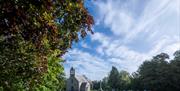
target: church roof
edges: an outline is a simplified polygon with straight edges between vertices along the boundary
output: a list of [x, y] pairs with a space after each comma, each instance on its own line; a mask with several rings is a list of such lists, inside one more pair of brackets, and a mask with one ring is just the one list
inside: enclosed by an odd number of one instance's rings
[[88, 79], [87, 80], [84, 76], [78, 75], [76, 75], [75, 78], [80, 82], [89, 82]]

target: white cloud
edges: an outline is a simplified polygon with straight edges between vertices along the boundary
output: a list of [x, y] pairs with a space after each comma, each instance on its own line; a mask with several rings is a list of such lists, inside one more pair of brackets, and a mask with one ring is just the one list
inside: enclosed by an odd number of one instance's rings
[[[136, 26], [131, 33], [129, 33], [125, 39], [126, 43], [128, 41], [126, 40], [131, 40], [136, 37], [138, 37], [138, 33], [139, 34], [145, 31], [145, 32], [149, 31], [153, 32], [155, 30], [151, 29], [153, 30], [150, 29], [155, 26], [155, 25], [161, 21], [162, 20], [158, 20], [158, 18], [165, 16], [169, 18], [169, 17], [165, 15], [167, 15], [171, 13], [172, 13], [171, 10], [172, 12], [172, 7], [174, 7], [174, 4], [171, 3], [176, 3], [179, 1], [175, 0], [150, 0], [150, 2], [148, 4], [145, 8], [143, 13], [142, 14], [142, 18], [141, 16], [140, 20], [136, 21], [137, 24], [134, 25]], [[167, 20], [166, 22], [168, 22]], [[168, 11], [168, 14], [167, 13]]]
[[97, 53], [98, 53], [102, 56], [105, 54], [103, 49], [104, 48], [100, 46], [96, 48]]
[[[77, 69], [77, 73], [80, 74], [84, 75], [83, 74], [87, 75], [90, 79], [96, 80], [97, 79], [101, 79], [101, 76], [104, 75], [108, 74], [106, 73], [108, 69], [108, 66], [105, 65], [107, 65], [104, 61], [104, 60], [98, 57], [92, 55], [87, 52], [84, 52], [79, 49], [72, 49], [74, 50], [70, 50], [69, 53], [64, 56], [64, 58], [69, 59], [63, 64], [65, 65], [69, 65], [71, 67], [75, 67]], [[66, 72], [65, 70], [67, 76], [69, 76], [69, 71], [67, 71], [71, 68], [65, 68]], [[97, 75], [95, 74], [99, 74], [100, 72], [102, 75]]]
[[99, 41], [102, 45], [103, 46], [108, 46], [108, 42], [110, 39], [111, 38], [107, 36], [102, 33], [96, 32], [92, 35], [91, 36], [91, 40], [94, 41]]
[[[169, 49], [168, 47], [173, 45], [174, 44], [178, 45], [176, 44], [180, 43], [180, 38], [177, 36], [163, 36], [159, 39], [156, 39], [158, 40], [154, 42], [154, 46], [152, 46], [152, 48], [149, 52], [148, 54], [151, 55], [157, 54], [161, 52], [166, 52], [170, 54], [173, 54], [171, 53], [176, 51], [174, 50], [178, 50], [179, 48], [177, 46], [173, 48], [171, 48]], [[172, 52], [164, 51], [165, 50], [167, 50], [168, 49], [170, 51]]]
[[81, 42], [81, 46], [84, 48], [92, 49], [84, 42]]
[[[99, 7], [98, 10], [101, 21], [103, 21], [105, 25], [105, 26], [109, 27], [114, 34], [124, 36], [124, 40], [122, 40], [126, 43], [129, 42], [135, 38], [139, 36], [137, 35], [149, 31], [153, 32], [155, 30], [151, 30], [151, 28], [158, 23], [157, 21], [159, 17], [166, 16], [166, 13], [171, 11], [175, 12], [179, 12], [177, 8], [179, 6], [178, 1], [179, 0], [149, 0], [147, 4], [144, 8], [142, 12], [138, 12], [138, 13], [142, 13], [137, 17], [134, 17], [134, 14], [133, 9], [127, 7], [128, 5], [132, 7], [134, 7], [134, 5], [141, 0], [133, 0], [128, 2], [124, 2], [121, 0], [108, 0], [106, 1], [99, 1], [99, 2], [95, 4]], [[138, 7], [137, 5], [136, 8]]]
[[178, 48], [180, 51], [180, 42], [179, 42], [177, 43], [176, 43], [169, 45], [163, 49], [163, 52], [168, 53], [170, 57], [171, 60], [173, 57], [174, 52], [177, 51]]
[[103, 2], [97, 3], [97, 5], [99, 8], [100, 16], [104, 16], [100, 19], [103, 19], [104, 20], [104, 24], [109, 27], [111, 28], [112, 32], [116, 35], [122, 35], [128, 33], [131, 26], [133, 22], [133, 18], [131, 17], [129, 13], [121, 10], [121, 12], [118, 11], [120, 11], [119, 6], [120, 2], [116, 0], [112, 1], [113, 0], [107, 0], [107, 2]]

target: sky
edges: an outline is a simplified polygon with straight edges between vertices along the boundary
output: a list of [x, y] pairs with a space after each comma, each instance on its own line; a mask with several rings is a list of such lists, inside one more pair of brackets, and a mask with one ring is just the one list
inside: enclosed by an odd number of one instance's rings
[[124, 70], [130, 73], [137, 71], [138, 67], [146, 60], [150, 60], [154, 56], [160, 53], [164, 52], [169, 54], [171, 59], [173, 58], [173, 54], [176, 50], [180, 49], [180, 0], [91, 0], [86, 0], [85, 5], [93, 16], [95, 21], [95, 25], [91, 28], [94, 32], [93, 36], [90, 32], [85, 39], [81, 39], [78, 43], [73, 43], [73, 48], [68, 50], [68, 52], [62, 57], [67, 61], [62, 65], [64, 65], [65, 71], [66, 76], [69, 77], [69, 71], [71, 67], [74, 67], [76, 71], [76, 74], [81, 75], [86, 75], [89, 79], [94, 80], [100, 80], [105, 77], [108, 76], [109, 72], [114, 65], [119, 71]]

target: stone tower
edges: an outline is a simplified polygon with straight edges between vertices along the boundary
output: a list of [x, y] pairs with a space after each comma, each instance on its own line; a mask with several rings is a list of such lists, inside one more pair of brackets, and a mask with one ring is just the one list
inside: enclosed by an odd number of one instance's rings
[[72, 67], [71, 66], [70, 72], [70, 76], [73, 77], [75, 76], [75, 69]]
[[66, 89], [66, 91], [90, 91], [91, 86], [91, 82], [88, 78], [84, 76], [78, 75], [75, 74], [75, 69], [72, 67], [70, 70], [70, 76], [67, 80]]

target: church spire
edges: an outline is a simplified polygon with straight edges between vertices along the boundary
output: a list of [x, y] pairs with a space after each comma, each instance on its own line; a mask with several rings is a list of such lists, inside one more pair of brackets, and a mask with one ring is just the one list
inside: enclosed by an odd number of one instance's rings
[[70, 75], [71, 77], [75, 76], [75, 70], [72, 66], [70, 70]]

